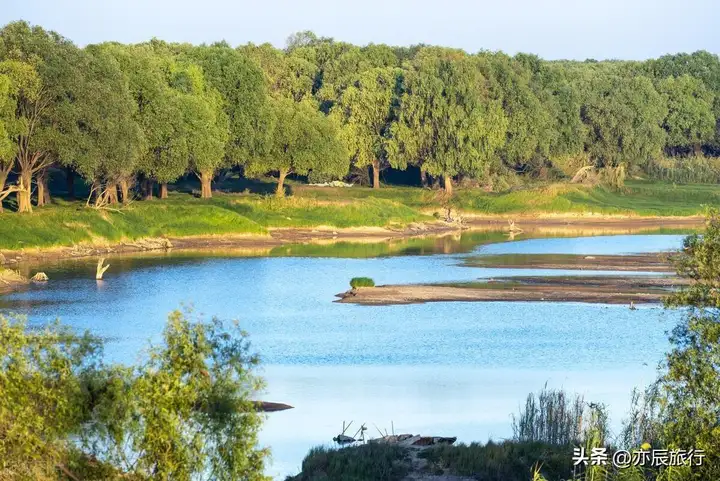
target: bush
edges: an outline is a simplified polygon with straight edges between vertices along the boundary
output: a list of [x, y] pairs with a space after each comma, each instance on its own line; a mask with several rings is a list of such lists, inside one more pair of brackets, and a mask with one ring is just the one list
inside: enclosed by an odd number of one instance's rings
[[688, 157], [662, 157], [649, 161], [645, 167], [646, 172], [651, 179], [682, 184], [691, 183], [703, 183], [714, 184], [720, 182], [720, 158], [700, 156], [690, 156]]
[[366, 277], [356, 277], [351, 279], [350, 284], [351, 288], [368, 287], [374, 287], [375, 285], [374, 280], [370, 278]]
[[453, 446], [439, 446], [430, 448], [418, 455], [426, 459], [431, 467], [441, 468], [455, 475], [472, 477], [479, 480], [490, 481], [525, 481], [529, 480], [534, 468], [540, 467], [539, 471], [547, 480], [568, 479], [571, 474], [573, 446], [556, 446], [538, 442], [523, 442], [505, 441], [499, 444], [490, 441], [486, 444], [474, 443], [469, 445], [461, 444]]
[[407, 450], [396, 445], [370, 443], [363, 445], [337, 449], [318, 447], [312, 448], [302, 463], [302, 472], [294, 477], [288, 477], [287, 481], [313, 481], [318, 480], [351, 481], [397, 481], [402, 479], [409, 473], [409, 464], [407, 460]]

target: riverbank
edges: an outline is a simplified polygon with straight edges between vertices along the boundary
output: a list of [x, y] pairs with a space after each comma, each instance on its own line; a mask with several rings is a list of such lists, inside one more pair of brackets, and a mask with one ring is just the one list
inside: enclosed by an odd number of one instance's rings
[[655, 217], [649, 218], [601, 216], [586, 217], [553, 215], [546, 217], [514, 216], [515, 231], [511, 231], [507, 216], [481, 216], [464, 219], [462, 224], [434, 220], [422, 222], [411, 222], [403, 226], [381, 227], [376, 226], [343, 228], [320, 226], [314, 228], [288, 227], [269, 228], [258, 234], [247, 233], [151, 237], [114, 241], [110, 239], [97, 237], [90, 241], [72, 243], [67, 246], [34, 247], [30, 245], [16, 249], [0, 249], [0, 266], [13, 268], [19, 264], [30, 263], [35, 264], [57, 259], [111, 256], [148, 252], [173, 252], [196, 251], [209, 253], [218, 251], [252, 255], [266, 255], [273, 249], [285, 246], [354, 243], [378, 244], [406, 239], [454, 235], [463, 232], [497, 232], [504, 239], [510, 239], [537, 236], [571, 236], [689, 232], [701, 229], [704, 223], [704, 217]]
[[417, 224], [432, 224], [444, 221], [449, 213], [452, 218], [460, 219], [471, 229], [505, 229], [510, 221], [519, 224], [520, 230], [550, 234], [557, 229], [595, 229], [602, 233], [628, 233], [645, 228], [684, 229], [702, 227], [704, 206], [720, 204], [720, 187], [707, 185], [669, 185], [632, 181], [622, 190], [566, 184], [547, 185], [500, 193], [488, 193], [478, 189], [459, 189], [449, 204], [443, 199], [442, 191], [408, 187], [385, 187], [381, 189], [293, 186], [293, 195], [282, 199], [250, 193], [216, 193], [212, 199], [199, 199], [187, 193], [174, 192], [165, 200], [139, 201], [118, 208], [96, 209], [86, 207], [85, 202], [56, 199], [53, 205], [37, 209], [31, 214], [0, 213], [0, 252], [80, 246], [118, 246], [149, 238], [235, 237], [239, 236], [272, 237], [274, 230], [287, 229], [298, 231], [378, 228], [396, 231]]
[[[26, 286], [31, 282], [27, 278], [23, 276], [16, 271], [10, 269], [6, 269], [0, 266], [0, 294], [12, 291]], [[1, 256], [0, 260], [2, 260]]]
[[481, 256], [466, 258], [462, 266], [501, 269], [544, 269], [636, 272], [641, 273], [655, 273], [655, 275], [601, 276], [530, 276], [500, 277], [487, 280], [437, 284], [387, 285], [365, 288], [357, 288], [337, 295], [338, 302], [366, 305], [387, 305], [453, 301], [484, 302], [494, 301], [573, 302], [616, 304], [633, 304], [661, 303], [670, 291], [687, 284], [686, 280], [673, 276], [672, 264], [668, 254], [656, 254], [591, 256], [546, 254]]
[[[636, 286], [621, 286], [617, 285], [603, 286], [594, 285], [589, 281], [579, 281], [573, 285], [549, 282], [526, 285], [521, 283], [509, 282], [509, 278], [497, 281], [467, 285], [388, 285], [369, 288], [359, 288], [338, 295], [341, 299], [337, 302], [379, 306], [436, 302], [572, 302], [614, 304], [644, 304], [661, 303], [667, 292], [661, 287], [640, 289]], [[658, 284], [662, 284], [661, 279], [654, 279]]]

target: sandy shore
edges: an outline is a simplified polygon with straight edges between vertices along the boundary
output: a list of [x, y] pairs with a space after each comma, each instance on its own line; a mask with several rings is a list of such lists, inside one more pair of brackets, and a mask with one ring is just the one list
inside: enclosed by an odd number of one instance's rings
[[567, 277], [556, 280], [552, 278], [508, 278], [487, 282], [435, 285], [388, 285], [369, 288], [359, 288], [336, 295], [341, 298], [336, 302], [366, 305], [388, 305], [436, 302], [463, 301], [467, 302], [514, 301], [575, 302], [613, 304], [635, 304], [660, 303], [672, 288], [683, 282], [676, 278], [651, 278], [643, 276], [634, 278], [601, 278]]
[[659, 303], [672, 290], [688, 282], [671, 274], [673, 270], [667, 254], [617, 255], [595, 256], [540, 254], [524, 255], [506, 254], [502, 255], [470, 257], [463, 265], [471, 267], [491, 267], [497, 269], [508, 268], [613, 271], [653, 273], [658, 275], [596, 276], [565, 275], [561, 276], [525, 276], [503, 277], [486, 280], [438, 284], [392, 285], [355, 289], [336, 295], [341, 298], [338, 302], [368, 305], [384, 305], [452, 301], [532, 301], [625, 304]]
[[522, 269], [552, 269], [575, 270], [620, 271], [641, 272], [674, 273], [670, 255], [666, 253], [653, 254], [623, 255], [581, 255], [559, 254], [529, 254], [495, 255], [469, 257], [464, 260], [463, 265], [471, 267]]
[[193, 251], [232, 250], [260, 255], [278, 246], [301, 243], [327, 244], [337, 242], [383, 242], [405, 238], [442, 235], [462, 231], [463, 226], [441, 222], [433, 223], [413, 223], [401, 229], [370, 227], [342, 229], [324, 226], [313, 228], [274, 228], [269, 230], [269, 235], [218, 235], [152, 238], [114, 243], [102, 243], [86, 244], [64, 247], [38, 248], [29, 248], [17, 250], [0, 250], [0, 266], [11, 267], [20, 263], [34, 263], [65, 258], [104, 257], [133, 253], [160, 251]]
[[115, 243], [104, 242], [63, 247], [41, 248], [29, 248], [17, 250], [0, 250], [0, 265], [11, 266], [19, 262], [41, 261], [51, 259], [87, 257], [161, 250], [245, 249], [258, 251], [267, 250], [283, 245], [299, 243], [368, 242], [383, 242], [405, 238], [441, 235], [465, 230], [480, 231], [508, 231], [510, 219], [526, 234], [545, 235], [597, 235], [619, 233], [631, 234], [662, 229], [681, 229], [692, 230], [701, 228], [704, 224], [704, 217], [647, 217], [546, 215], [529, 217], [517, 216], [463, 216], [463, 225], [442, 222], [414, 223], [399, 229], [374, 227], [338, 228], [324, 226], [312, 228], [271, 228], [268, 235], [214, 235], [187, 237], [173, 237], [135, 240]]

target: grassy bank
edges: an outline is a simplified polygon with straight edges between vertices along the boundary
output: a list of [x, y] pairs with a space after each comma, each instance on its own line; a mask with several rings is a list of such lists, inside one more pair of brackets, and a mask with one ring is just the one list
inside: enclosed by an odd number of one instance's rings
[[[116, 210], [97, 210], [86, 208], [84, 202], [70, 202], [59, 200], [52, 206], [35, 209], [34, 213], [21, 215], [7, 211], [0, 215], [0, 249], [65, 246], [82, 243], [117, 242], [147, 237], [246, 234], [265, 234], [268, 228], [357, 227], [390, 227], [431, 220], [443, 210], [442, 191], [407, 187], [386, 187], [379, 190], [358, 187], [346, 188], [327, 188], [295, 186], [292, 197], [282, 199], [256, 194], [216, 194], [213, 199], [203, 200], [184, 193], [173, 193], [168, 200], [140, 201]], [[454, 206], [464, 212], [484, 215], [507, 214], [589, 214], [655, 216], [685, 216], [703, 214], [705, 205], [720, 205], [720, 186], [656, 184], [634, 181], [620, 191], [599, 187], [587, 187], [575, 185], [552, 185], [502, 193], [486, 193], [480, 190], [458, 190], [453, 200]]]
[[288, 477], [286, 481], [312, 481], [329, 480], [356, 481], [399, 481], [405, 477], [410, 470], [408, 450], [397, 446], [381, 444], [368, 444], [349, 448], [339, 449], [320, 447], [313, 448], [302, 462], [302, 472], [294, 477]]
[[[554, 184], [501, 193], [487, 193], [477, 189], [457, 190], [453, 203], [461, 211], [478, 214], [584, 214], [662, 216], [687, 216], [704, 214], [703, 205], [720, 205], [720, 186], [707, 184], [692, 184], [682, 185], [636, 181], [628, 181], [622, 190], [569, 184]], [[307, 187], [296, 189], [296, 195], [324, 200], [375, 197], [403, 203], [407, 206], [422, 210], [437, 209], [440, 205], [440, 191], [405, 187], [385, 188], [378, 191], [359, 188], [317, 188]]]
[[172, 194], [168, 200], [139, 201], [118, 209], [102, 210], [86, 208], [82, 202], [66, 202], [61, 200], [49, 207], [37, 208], [32, 214], [0, 213], [0, 249], [18, 249], [26, 247], [52, 247], [94, 242], [117, 242], [142, 238], [163, 236], [176, 237], [204, 235], [265, 234], [268, 227], [312, 227], [325, 225], [337, 227], [382, 226], [400, 225], [432, 218], [402, 204], [381, 199], [361, 199], [329, 205], [325, 202], [301, 198], [277, 199], [253, 195], [216, 195], [213, 199], [201, 200], [186, 194]]
[[417, 475], [432, 476], [458, 476], [485, 481], [530, 481], [535, 467], [539, 467], [545, 478], [553, 480], [571, 478], [571, 472], [573, 446], [556, 446], [539, 442], [519, 442], [507, 441], [502, 443], [473, 443], [469, 445], [437, 446], [413, 453], [421, 460], [413, 467], [411, 461], [411, 449], [382, 444], [370, 444], [338, 449], [319, 447], [313, 448], [304, 459], [301, 473], [294, 477], [288, 477], [286, 481], [317, 481], [321, 480], [348, 481], [399, 481], [414, 469]]

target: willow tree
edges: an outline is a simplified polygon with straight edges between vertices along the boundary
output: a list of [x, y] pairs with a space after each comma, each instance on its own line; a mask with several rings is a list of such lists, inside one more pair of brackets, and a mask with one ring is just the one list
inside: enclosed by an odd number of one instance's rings
[[394, 106], [397, 86], [401, 77], [401, 70], [392, 68], [376, 68], [359, 74], [348, 88], [344, 90], [330, 113], [330, 117], [340, 123], [339, 137], [344, 144], [354, 166], [361, 168], [373, 167], [373, 188], [380, 188], [380, 172], [387, 160], [386, 145], [390, 127], [394, 114]]
[[22, 186], [13, 186], [6, 188], [6, 182], [9, 174], [15, 163], [19, 146], [18, 140], [27, 133], [29, 126], [24, 117], [18, 113], [18, 103], [23, 98], [33, 99], [37, 98], [41, 86], [39, 77], [32, 66], [20, 61], [7, 60], [0, 63], [0, 212], [2, 212], [2, 201], [9, 195], [22, 189]]
[[[112, 204], [118, 202], [118, 186], [132, 176], [145, 149], [145, 141], [142, 130], [136, 121], [136, 112], [137, 106], [129, 91], [128, 80], [114, 57], [105, 49], [94, 46], [86, 47], [84, 62], [82, 66], [84, 84], [76, 101], [78, 139], [66, 154], [61, 151], [61, 157], [73, 159], [72, 166], [92, 184], [96, 205]], [[123, 189], [123, 199], [127, 200], [127, 191]]]
[[452, 177], [459, 174], [480, 176], [503, 144], [508, 123], [499, 103], [491, 98], [487, 89], [486, 80], [480, 72], [475, 60], [467, 56], [463, 52], [428, 48], [420, 52], [405, 75], [401, 89], [398, 118], [391, 128], [391, 140], [388, 144], [389, 160], [400, 169], [413, 163], [434, 176], [443, 176], [445, 189], [448, 194], [452, 194]]
[[269, 44], [263, 44], [258, 46], [250, 44], [240, 48], [239, 51], [254, 61], [261, 69], [264, 75], [265, 84], [268, 91], [273, 96], [291, 99], [296, 102], [311, 100], [317, 72], [317, 68], [315, 64], [293, 52], [288, 53], [278, 50]]
[[[501, 99], [504, 112], [508, 118], [508, 127], [506, 133], [506, 141], [500, 151], [501, 156], [506, 164], [515, 171], [525, 172], [531, 169], [535, 157], [547, 158], [557, 132], [554, 128], [553, 117], [555, 106], [551, 95], [533, 80], [532, 65], [525, 65], [529, 63], [538, 64], [540, 59], [526, 55], [515, 59], [502, 54], [493, 54], [491, 62], [491, 71], [486, 73], [493, 81]], [[540, 98], [544, 93], [545, 103]], [[539, 64], [534, 67], [540, 69]]]
[[162, 182], [172, 182], [185, 173], [188, 161], [186, 144], [180, 133], [182, 129], [182, 116], [177, 94], [168, 83], [167, 74], [172, 64], [172, 58], [158, 54], [149, 44], [126, 46], [108, 42], [98, 47], [112, 55], [127, 78], [129, 94], [133, 99], [136, 106], [133, 117], [136, 123], [140, 126], [145, 142], [144, 152], [136, 166], [136, 171], [130, 175], [119, 179], [119, 185], [124, 203], [130, 199], [130, 187], [137, 172], [144, 174], [145, 178], [144, 186], [146, 198], [152, 197], [153, 179], [158, 179]]
[[617, 180], [622, 181], [622, 173], [629, 165], [641, 165], [651, 158], [660, 154], [665, 143], [666, 134], [662, 127], [663, 122], [667, 114], [667, 108], [664, 99], [656, 90], [649, 78], [640, 76], [628, 78], [613, 74], [598, 75], [592, 80], [590, 97], [583, 110], [584, 118], [590, 130], [590, 141], [588, 149], [597, 166], [618, 172]]
[[17, 193], [18, 212], [32, 212], [31, 189], [33, 177], [39, 175], [38, 190], [38, 203], [42, 206], [46, 197], [44, 193], [46, 169], [58, 159], [58, 151], [76, 142], [75, 133], [74, 101], [78, 96], [77, 88], [83, 83], [78, 81], [77, 57], [82, 54], [72, 43], [54, 32], [48, 32], [37, 26], [31, 27], [27, 22], [13, 22], [0, 29], [0, 58], [28, 63], [36, 70], [41, 80], [41, 86], [37, 91], [21, 89], [16, 98], [16, 117], [27, 127], [17, 136], [18, 149], [16, 164], [19, 174], [19, 189]]
[[[218, 91], [208, 86], [200, 66], [189, 63], [178, 63], [169, 84], [179, 93], [177, 98], [181, 114], [182, 125], [179, 134], [184, 142], [187, 153], [188, 168], [196, 174], [201, 183], [201, 198], [212, 198], [211, 182], [217, 170], [224, 162], [226, 145], [229, 138], [228, 118], [224, 111], [222, 98]], [[161, 197], [167, 197], [166, 183], [165, 188], [161, 190]]]
[[658, 83], [657, 90], [667, 98], [668, 112], [663, 125], [668, 134], [667, 141], [668, 146], [672, 148], [684, 148], [691, 149], [697, 155], [702, 154], [702, 146], [712, 140], [715, 134], [716, 120], [712, 110], [714, 97], [701, 80], [685, 75], [678, 77], [668, 77]]
[[15, 144], [11, 135], [11, 129], [10, 125], [13, 121], [15, 117], [14, 112], [14, 103], [11, 94], [11, 82], [8, 76], [0, 74], [0, 214], [3, 210], [2, 203], [6, 195], [4, 194], [7, 177], [14, 163], [14, 159], [16, 152]]
[[198, 65], [202, 68], [205, 79], [209, 87], [217, 91], [221, 95], [222, 107], [228, 119], [229, 135], [225, 148], [225, 163], [229, 166], [241, 165], [252, 153], [256, 148], [261, 127], [266, 93], [262, 71], [248, 56], [224, 43], [219, 43], [209, 46], [192, 47], [184, 55], [189, 61]]
[[338, 138], [335, 124], [310, 103], [302, 102], [298, 103], [286, 98], [272, 98], [269, 103], [269, 111], [270, 127], [267, 131], [263, 149], [246, 164], [246, 172], [250, 177], [274, 172], [278, 172], [277, 196], [284, 196], [284, 181], [289, 174], [307, 175], [312, 172], [341, 177], [348, 172], [348, 156]]
[[697, 479], [720, 479], [720, 402], [720, 298], [720, 217], [717, 210], [710, 210], [705, 232], [687, 237], [680, 252], [675, 259], [678, 275], [690, 281], [687, 285], [674, 293], [666, 301], [666, 306], [683, 308], [684, 318], [674, 329], [670, 339], [673, 348], [666, 357], [665, 371], [659, 380], [661, 415], [661, 432], [665, 447], [678, 449], [682, 446], [690, 446], [706, 452], [706, 458], [701, 466], [692, 467]]

